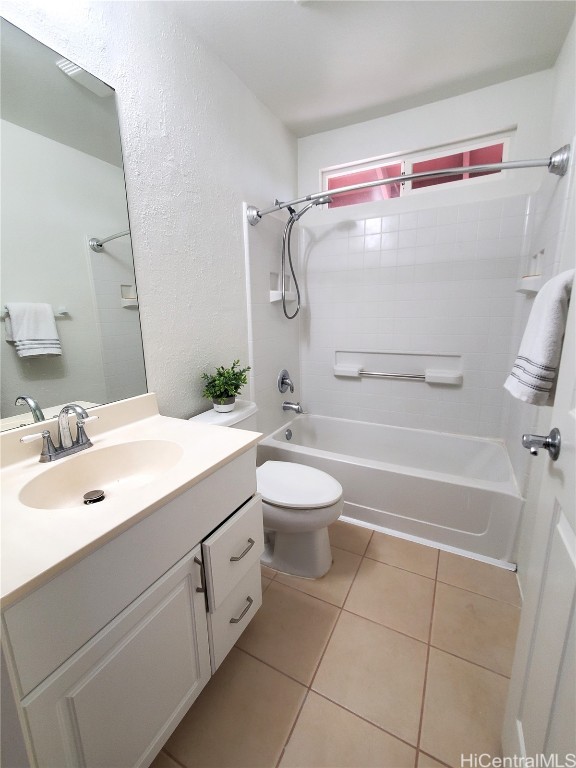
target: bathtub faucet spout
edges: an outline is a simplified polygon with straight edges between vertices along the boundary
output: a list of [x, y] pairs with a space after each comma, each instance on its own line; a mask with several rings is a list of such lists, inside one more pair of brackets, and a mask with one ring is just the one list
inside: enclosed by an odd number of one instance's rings
[[296, 413], [301, 414], [305, 413], [301, 406], [299, 402], [295, 403], [287, 401], [283, 401], [282, 407], [284, 411], [293, 411]]

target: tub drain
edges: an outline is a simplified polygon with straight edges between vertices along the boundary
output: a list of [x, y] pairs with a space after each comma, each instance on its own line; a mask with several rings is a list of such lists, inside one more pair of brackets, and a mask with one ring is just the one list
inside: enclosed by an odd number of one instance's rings
[[84, 494], [83, 499], [84, 504], [88, 505], [100, 502], [105, 499], [105, 494], [103, 490], [92, 490]]

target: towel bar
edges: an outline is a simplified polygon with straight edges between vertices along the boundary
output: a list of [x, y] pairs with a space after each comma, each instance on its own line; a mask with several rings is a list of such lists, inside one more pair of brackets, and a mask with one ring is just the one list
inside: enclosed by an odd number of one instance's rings
[[[60, 306], [57, 311], [54, 312], [54, 316], [57, 318], [62, 317], [68, 317], [69, 313], [65, 306]], [[0, 319], [5, 320], [9, 315], [8, 310], [4, 306], [3, 311], [0, 315]]]

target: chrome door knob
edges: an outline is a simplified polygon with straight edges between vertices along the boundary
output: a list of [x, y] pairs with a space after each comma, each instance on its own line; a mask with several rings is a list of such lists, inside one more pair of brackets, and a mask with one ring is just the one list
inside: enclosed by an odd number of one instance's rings
[[531, 434], [526, 434], [522, 435], [522, 445], [530, 451], [531, 455], [538, 456], [538, 450], [542, 448], [548, 451], [550, 458], [555, 462], [558, 458], [560, 453], [561, 443], [561, 437], [560, 432], [557, 428], [553, 428], [548, 436], [535, 435]]

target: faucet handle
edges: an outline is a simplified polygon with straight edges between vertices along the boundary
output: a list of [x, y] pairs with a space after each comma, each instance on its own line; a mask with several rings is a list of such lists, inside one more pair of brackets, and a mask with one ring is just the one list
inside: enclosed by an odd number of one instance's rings
[[86, 433], [84, 429], [84, 424], [90, 421], [98, 420], [99, 416], [98, 415], [94, 415], [86, 418], [82, 418], [78, 417], [76, 425], [77, 427], [77, 432], [75, 444], [81, 446], [91, 447], [92, 443]]
[[20, 438], [20, 442], [25, 444], [41, 438], [44, 440], [39, 462], [43, 463], [51, 461], [56, 457], [57, 451], [52, 440], [51, 435], [49, 430], [45, 430], [40, 433], [36, 433]]
[[94, 421], [99, 419], [99, 415], [92, 415], [85, 418], [79, 418], [77, 419], [77, 423], [81, 423], [83, 425], [89, 422]]
[[278, 374], [277, 383], [278, 389], [281, 393], [285, 393], [289, 388], [291, 393], [295, 392], [294, 391], [294, 385], [290, 377], [289, 373], [286, 369], [282, 369]]

